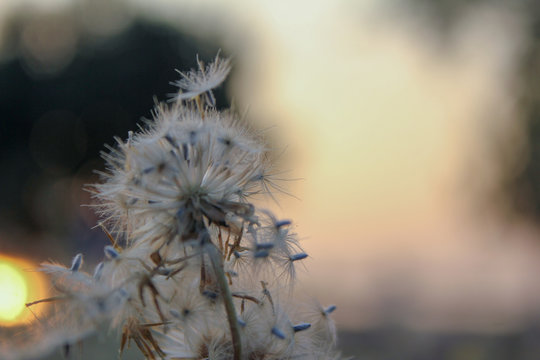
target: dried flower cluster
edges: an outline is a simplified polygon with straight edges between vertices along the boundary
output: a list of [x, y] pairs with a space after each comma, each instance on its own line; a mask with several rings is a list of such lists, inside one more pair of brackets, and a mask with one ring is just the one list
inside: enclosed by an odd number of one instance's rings
[[174, 84], [180, 89], [170, 103], [157, 106], [152, 120], [138, 133], [130, 133], [126, 141], [117, 139], [118, 144], [103, 155], [109, 167], [101, 182], [90, 189], [98, 201], [97, 210], [103, 217], [102, 226], [112, 243], [104, 249], [105, 256], [92, 275], [82, 271], [82, 255], [76, 255], [70, 267], [43, 263], [42, 270], [48, 273], [58, 294], [48, 300], [59, 312], [39, 325], [46, 328], [51, 345], [73, 344], [105, 324], [121, 330], [120, 351], [133, 342], [147, 359], [247, 359], [251, 360], [296, 359], [337, 359], [341, 357], [334, 351], [335, 329], [329, 315], [336, 307], [307, 306], [293, 302], [288, 291], [294, 282], [296, 266], [307, 257], [300, 246], [288, 220], [279, 220], [268, 211], [257, 209], [253, 203], [254, 196], [281, 190], [263, 140], [246, 126], [232, 110], [217, 111], [212, 90], [225, 79], [230, 69], [228, 61], [217, 57], [212, 64], [186, 73]]

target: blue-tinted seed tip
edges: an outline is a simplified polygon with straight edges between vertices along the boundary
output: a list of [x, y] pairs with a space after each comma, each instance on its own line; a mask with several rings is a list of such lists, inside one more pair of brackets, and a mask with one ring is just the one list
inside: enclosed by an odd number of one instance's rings
[[197, 138], [197, 132], [195, 131], [190, 131], [189, 134], [190, 143], [191, 145], [195, 145]]
[[299, 253], [290, 256], [290, 260], [294, 262], [295, 261], [302, 260], [308, 257], [309, 256], [305, 253]]
[[171, 309], [170, 312], [171, 315], [176, 318], [180, 318], [181, 317], [180, 312], [174, 309]]
[[83, 257], [81, 253], [79, 253], [73, 258], [72, 263], [70, 270], [74, 272], [77, 272], [80, 268], [82, 264], [83, 260]]
[[233, 143], [231, 139], [227, 138], [220, 137], [219, 139], [218, 137], [218, 141], [226, 146], [231, 146]]
[[188, 161], [189, 155], [189, 149], [187, 144], [182, 144], [182, 148], [183, 156], [185, 161]]
[[179, 147], [178, 146], [175, 140], [168, 134], [164, 136], [165, 139], [168, 143], [169, 141], [169, 144], [175, 148]]
[[281, 339], [286, 339], [286, 336], [281, 330], [274, 326], [271, 331], [272, 334]]
[[167, 268], [163, 268], [159, 273], [161, 275], [165, 276], [169, 276], [172, 272], [172, 270]]
[[118, 252], [113, 246], [108, 245], [104, 247], [104, 252], [108, 259], [115, 259], [119, 257], [119, 253]]
[[247, 325], [245, 321], [241, 319], [239, 319], [237, 320], [238, 324], [242, 327], [245, 327]]
[[327, 315], [331, 313], [336, 310], [337, 306], [335, 305], [332, 305], [328, 306], [325, 310], [324, 308], [324, 313]]
[[269, 250], [273, 248], [274, 247], [274, 243], [268, 242], [266, 243], [260, 243], [256, 244], [256, 250]]
[[265, 258], [269, 256], [269, 251], [264, 249], [255, 252], [254, 255], [255, 258]]
[[233, 254], [235, 257], [237, 259], [241, 257], [240, 253], [238, 251], [234, 251]]
[[185, 211], [184, 210], [183, 208], [182, 208], [178, 210], [176, 214], [177, 219], [182, 219]]
[[104, 265], [103, 262], [100, 262], [95, 268], [93, 276], [95, 280], [100, 280], [101, 278], [102, 273]]
[[212, 300], [214, 300], [218, 298], [218, 293], [217, 293], [213, 291], [208, 290], [204, 290], [202, 293], [202, 295]]
[[295, 332], [297, 332], [309, 329], [311, 326], [311, 324], [309, 323], [303, 323], [293, 326], [294, 333]]
[[124, 288], [120, 288], [119, 291], [119, 292], [122, 297], [127, 299], [128, 297], [129, 299], [129, 294]]
[[278, 228], [282, 228], [280, 227], [291, 225], [292, 222], [289, 220], [279, 220], [281, 221], [276, 221], [275, 223], [275, 227]]

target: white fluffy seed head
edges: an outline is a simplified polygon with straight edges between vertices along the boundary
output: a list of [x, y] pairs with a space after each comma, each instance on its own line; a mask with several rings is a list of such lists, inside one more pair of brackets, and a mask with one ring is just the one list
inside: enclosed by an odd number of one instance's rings
[[91, 189], [98, 202], [97, 209], [104, 218], [104, 229], [112, 244], [104, 248], [104, 259], [92, 276], [81, 271], [82, 255], [76, 255], [70, 268], [56, 264], [42, 264], [42, 271], [49, 273], [58, 296], [45, 301], [54, 301], [58, 312], [50, 317], [60, 331], [57, 338], [66, 342], [75, 342], [98, 328], [99, 323], [107, 322], [113, 328], [122, 329], [122, 348], [132, 340], [146, 358], [204, 358], [216, 360], [232, 360], [236, 350], [231, 328], [239, 325], [243, 358], [275, 360], [282, 359], [338, 359], [332, 349], [335, 342], [335, 327], [329, 316], [332, 308], [319, 307], [298, 319], [292, 315], [302, 313], [287, 300], [295, 278], [295, 267], [306, 257], [292, 229], [292, 221], [277, 219], [271, 212], [255, 209], [254, 196], [282, 190], [263, 140], [231, 111], [217, 111], [211, 90], [220, 84], [229, 72], [229, 62], [218, 57], [207, 68], [199, 61], [199, 68], [186, 73], [175, 85], [181, 89], [172, 105], [158, 105], [146, 127], [137, 133], [129, 132], [126, 140], [116, 139], [117, 145], [102, 155], [108, 164], [102, 182]]
[[[202, 113], [188, 107], [169, 109], [162, 106], [157, 109], [154, 122], [149, 129], [131, 137], [106, 156], [109, 172], [104, 175], [105, 182], [95, 186], [95, 195], [101, 202], [100, 212], [113, 223], [112, 228], [124, 233], [133, 232], [134, 237], [148, 242], [158, 238], [169, 240], [172, 234], [177, 234], [182, 221], [183, 212], [202, 211], [211, 221], [220, 222], [233, 220], [236, 211], [247, 211], [232, 205], [244, 200], [257, 184], [257, 176], [264, 166], [263, 156], [266, 150], [255, 135], [245, 129], [233, 113], [220, 113], [213, 110], [206, 110]], [[225, 220], [225, 214], [232, 218]]]

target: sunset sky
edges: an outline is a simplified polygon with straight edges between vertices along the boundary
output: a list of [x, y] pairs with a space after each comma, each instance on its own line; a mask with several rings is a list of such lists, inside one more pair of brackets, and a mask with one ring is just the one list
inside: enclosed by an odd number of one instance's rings
[[[512, 80], [523, 45], [526, 22], [521, 14], [485, 6], [473, 8], [458, 20], [459, 25], [443, 40], [421, 17], [398, 16], [390, 1], [274, 1], [164, 0], [157, 1], [129, 0], [136, 10], [156, 19], [164, 20], [202, 38], [218, 35], [228, 53], [234, 54], [235, 69], [230, 85], [239, 109], [246, 109], [258, 128], [267, 128], [287, 176], [298, 180], [286, 183], [289, 191], [300, 199], [282, 196], [278, 213], [293, 220], [311, 258], [301, 276], [303, 288], [326, 303], [338, 303], [337, 320], [345, 327], [368, 326], [383, 321], [390, 307], [397, 318], [408, 326], [491, 330], [512, 327], [540, 308], [540, 285], [533, 282], [540, 267], [540, 253], [537, 229], [529, 224], [504, 223], [499, 213], [476, 204], [478, 188], [488, 192], [497, 176], [496, 157], [489, 149], [489, 134], [506, 135], [518, 162], [520, 149], [524, 146]], [[48, 6], [61, 7], [70, 4], [68, 0], [53, 0]], [[16, 2], [3, 2], [5, 15]], [[131, 14], [121, 12], [116, 16], [128, 22]]]

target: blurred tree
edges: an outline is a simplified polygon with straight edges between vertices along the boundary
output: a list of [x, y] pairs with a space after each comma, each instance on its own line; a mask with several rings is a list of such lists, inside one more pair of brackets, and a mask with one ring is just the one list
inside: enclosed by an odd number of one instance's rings
[[536, 1], [526, 1], [526, 9], [531, 23], [526, 52], [521, 63], [521, 71], [518, 75], [520, 79], [521, 89], [521, 100], [519, 104], [525, 120], [525, 133], [527, 137], [528, 149], [526, 156], [526, 164], [521, 171], [513, 176], [509, 176], [507, 181], [503, 183], [503, 189], [509, 193], [512, 200], [512, 207], [517, 213], [531, 217], [535, 222], [540, 222], [540, 86], [539, 82], [540, 76], [540, 3]]
[[526, 146], [525, 152], [517, 155], [526, 159], [517, 159], [515, 151], [507, 146], [508, 142], [495, 136], [487, 140], [491, 142], [490, 149], [495, 152], [494, 157], [499, 163], [500, 177], [497, 181], [496, 193], [488, 193], [484, 200], [488, 206], [497, 205], [500, 211], [512, 217], [526, 218], [535, 222], [540, 222], [540, 86], [538, 80], [540, 76], [540, 2], [532, 0], [513, 1], [497, 0], [442, 0], [438, 1], [420, 0], [410, 0], [406, 3], [411, 6], [409, 12], [429, 19], [429, 24], [439, 33], [441, 41], [439, 45], [444, 46], [446, 36], [458, 23], [459, 17], [475, 6], [482, 5], [498, 6], [509, 11], [516, 11], [522, 14], [528, 22], [524, 27], [528, 32], [526, 39], [525, 50], [519, 61], [515, 82], [519, 85], [513, 98], [517, 99], [518, 112], [522, 118], [515, 120], [523, 122]]
[[[82, 31], [84, 17], [49, 13], [13, 17], [7, 27], [7, 36], [0, 51], [0, 102], [0, 167], [4, 176], [0, 177], [0, 226], [21, 226], [38, 231], [47, 230], [48, 223], [40, 218], [47, 208], [55, 208], [54, 202], [63, 201], [54, 195], [46, 196], [45, 205], [36, 206], [35, 199], [39, 192], [49, 192], [42, 185], [75, 175], [88, 180], [95, 166], [101, 166], [102, 161], [96, 161], [105, 143], [113, 145], [115, 134], [126, 138], [128, 130], [134, 129], [142, 116], [150, 117], [153, 96], [162, 101], [167, 99], [167, 94], [176, 91], [168, 82], [178, 77], [173, 69], [193, 67], [197, 53], [204, 59], [212, 59], [220, 47], [210, 42], [205, 43], [166, 25], [135, 19], [125, 29], [110, 36], [98, 35]], [[55, 230], [67, 228], [61, 214], [55, 214], [61, 224]], [[224, 104], [224, 91], [217, 91], [218, 104]], [[60, 192], [69, 193], [68, 186]]]

